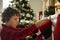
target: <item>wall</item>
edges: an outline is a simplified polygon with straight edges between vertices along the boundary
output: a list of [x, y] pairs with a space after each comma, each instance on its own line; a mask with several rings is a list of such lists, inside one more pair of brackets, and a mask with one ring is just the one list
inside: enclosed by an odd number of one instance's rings
[[[1, 25], [2, 21], [1, 23], [1, 19], [2, 7], [2, 0], [0, 0], [0, 30], [2, 28]], [[0, 38], [0, 40], [1, 40], [1, 39]]]
[[[0, 15], [2, 12], [2, 0], [0, 0]], [[1, 14], [0, 17], [0, 30], [2, 28], [1, 25]], [[1, 40], [1, 36], [0, 39]]]
[[39, 11], [42, 11], [43, 9], [43, 4], [42, 0], [30, 0], [30, 3], [33, 10], [34, 8], [34, 12], [36, 16], [37, 21], [38, 19], [38, 15]]
[[0, 14], [2, 11], [2, 0], [0, 0]]

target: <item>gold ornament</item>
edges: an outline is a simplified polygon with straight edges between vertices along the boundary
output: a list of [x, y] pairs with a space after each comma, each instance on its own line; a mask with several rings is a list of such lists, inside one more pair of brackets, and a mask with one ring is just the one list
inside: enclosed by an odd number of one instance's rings
[[55, 6], [58, 8], [60, 8], [60, 2], [56, 2], [58, 3], [55, 3]]

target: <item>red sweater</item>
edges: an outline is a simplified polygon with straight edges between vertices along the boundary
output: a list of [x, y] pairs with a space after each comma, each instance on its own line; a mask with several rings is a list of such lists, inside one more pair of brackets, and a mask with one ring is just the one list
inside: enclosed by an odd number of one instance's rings
[[5, 25], [3, 25], [3, 28], [1, 32], [1, 39], [4, 40], [23, 40], [26, 36], [31, 35], [35, 33], [36, 33], [37, 29], [35, 25], [35, 24], [31, 26], [26, 28], [18, 29], [14, 29]]
[[[3, 25], [3, 28], [1, 32], [1, 39], [4, 40], [23, 40], [26, 36], [31, 35], [32, 35], [37, 32], [37, 28], [36, 28], [35, 24], [26, 28], [18, 29], [14, 29], [5, 25]], [[38, 29], [40, 29], [41, 33], [45, 31], [50, 28], [51, 22], [51, 20], [46, 20], [46, 22], [41, 25]], [[42, 35], [38, 35], [40, 36], [37, 36], [36, 40], [42, 40]]]

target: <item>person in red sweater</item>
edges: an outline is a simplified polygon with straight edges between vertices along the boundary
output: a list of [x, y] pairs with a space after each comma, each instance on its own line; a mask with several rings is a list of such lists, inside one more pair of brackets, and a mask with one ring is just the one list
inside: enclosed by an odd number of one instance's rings
[[[6, 9], [5, 10], [2, 14], [2, 22], [5, 24], [2, 24], [1, 36], [1, 40], [23, 40], [26, 36], [30, 35], [34, 35], [33, 34], [38, 32], [38, 28], [41, 32], [42, 35], [42, 31], [43, 32], [50, 28], [49, 24], [50, 26], [51, 24], [51, 20], [47, 19], [45, 20], [39, 21], [35, 24], [32, 24], [32, 25], [25, 28], [17, 28], [15, 27], [19, 24], [18, 23], [20, 17], [20, 13], [16, 10], [10, 7], [9, 7]], [[41, 36], [39, 39], [40, 40], [42, 40]], [[37, 38], [36, 40], [38, 40]], [[47, 24], [48, 24], [48, 25], [47, 26]], [[39, 35], [40, 35], [40, 34], [39, 33]]]

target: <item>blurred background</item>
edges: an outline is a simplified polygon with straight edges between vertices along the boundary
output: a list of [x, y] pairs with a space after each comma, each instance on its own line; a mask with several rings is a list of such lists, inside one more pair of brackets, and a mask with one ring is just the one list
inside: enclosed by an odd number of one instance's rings
[[[56, 13], [56, 12], [60, 12], [60, 0], [0, 0], [0, 26], [1, 26], [2, 22], [1, 19], [1, 15], [4, 10], [8, 7], [14, 8], [15, 9], [19, 11], [21, 15], [21, 19], [20, 17], [19, 22], [20, 25], [17, 26], [17, 28], [25, 28], [25, 27], [33, 24], [39, 20], [44, 18], [45, 17], [49, 17], [47, 16], [52, 15]], [[49, 31], [50, 29], [50, 33], [49, 35], [47, 31], [46, 34], [43, 34], [46, 36], [46, 40], [52, 40], [51, 37], [51, 31], [52, 29], [50, 27]], [[34, 40], [35, 38], [35, 33], [33, 36], [29, 36], [24, 39], [26, 40]], [[45, 35], [48, 34], [47, 36]], [[0, 28], [1, 28], [1, 27], [0, 27]]]

